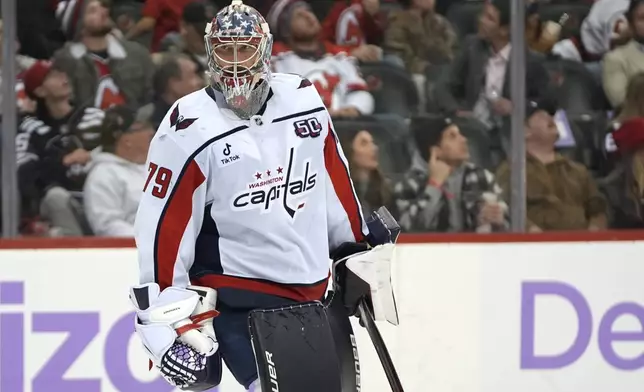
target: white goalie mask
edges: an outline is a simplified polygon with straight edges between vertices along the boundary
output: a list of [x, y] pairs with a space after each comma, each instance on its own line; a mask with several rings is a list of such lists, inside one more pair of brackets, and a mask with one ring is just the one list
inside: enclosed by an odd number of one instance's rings
[[230, 109], [240, 118], [247, 119], [258, 112], [266, 99], [270, 90], [269, 82], [271, 75], [270, 62], [273, 40], [267, 23], [262, 15], [255, 9], [246, 5], [240, 0], [233, 0], [231, 4], [219, 11], [213, 20], [207, 25], [205, 35], [205, 42], [208, 59], [210, 82], [213, 88], [222, 93]]

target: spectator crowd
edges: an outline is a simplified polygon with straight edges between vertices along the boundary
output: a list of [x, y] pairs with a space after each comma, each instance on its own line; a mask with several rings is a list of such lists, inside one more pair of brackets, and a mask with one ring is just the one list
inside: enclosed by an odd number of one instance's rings
[[[331, 116], [348, 160], [357, 195], [367, 213], [384, 204], [407, 232], [504, 232], [510, 229], [510, 117], [513, 105], [510, 93], [511, 53], [510, 0], [245, 0], [264, 14], [274, 37], [272, 67], [275, 72], [302, 74], [316, 87]], [[148, 146], [158, 126], [176, 99], [208, 86], [208, 61], [203, 38], [206, 25], [228, 0], [17, 0], [17, 54], [1, 61], [15, 61], [19, 75], [15, 82], [19, 115], [16, 145], [22, 234], [29, 236], [90, 236], [131, 237], [140, 194], [148, 174], [145, 165]], [[643, 228], [644, 220], [644, 0], [526, 0], [525, 132], [527, 189], [527, 232]]]

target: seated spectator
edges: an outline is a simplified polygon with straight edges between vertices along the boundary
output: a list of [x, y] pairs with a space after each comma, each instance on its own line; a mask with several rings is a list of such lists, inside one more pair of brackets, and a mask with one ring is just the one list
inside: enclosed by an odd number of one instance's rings
[[347, 132], [340, 135], [341, 143], [344, 152], [349, 165], [352, 180], [359, 200], [360, 200], [363, 212], [367, 216], [380, 207], [385, 206], [396, 217], [395, 204], [393, 201], [392, 190], [388, 181], [379, 168], [378, 147], [374, 142], [372, 135], [366, 130], [362, 130], [357, 132]]
[[[55, 65], [66, 72], [71, 82], [74, 99], [77, 104], [89, 105], [103, 109], [116, 105], [126, 104], [137, 109], [150, 101], [152, 89], [151, 82], [152, 75], [150, 71], [153, 67], [148, 51], [139, 44], [119, 39], [112, 35], [113, 23], [109, 16], [109, 11], [100, 0], [88, 0], [81, 12], [82, 28], [79, 32], [80, 40], [67, 43], [54, 57]], [[81, 6], [82, 2], [76, 2]]]
[[22, 201], [22, 214], [28, 226], [41, 216], [52, 225], [57, 235], [79, 236], [88, 233], [82, 222], [81, 204], [76, 200], [80, 197], [87, 170], [92, 159], [91, 150], [98, 147], [100, 139], [99, 129], [105, 114], [99, 109], [88, 107], [73, 107], [70, 103], [71, 90], [66, 73], [47, 62], [38, 60], [24, 75], [25, 92], [37, 103], [36, 114], [25, 117], [21, 122], [16, 139], [19, 190]]
[[355, 48], [368, 44], [379, 45], [383, 38], [386, 21], [385, 15], [380, 10], [380, 0], [351, 0], [350, 2], [345, 0], [337, 0], [323, 22], [322, 38], [337, 45]]
[[159, 50], [159, 45], [161, 41], [168, 33], [179, 32], [179, 23], [185, 6], [195, 0], [145, 0], [142, 12], [142, 17], [125, 35], [125, 39], [134, 39], [145, 33], [152, 31], [151, 51], [155, 52]]
[[635, 117], [624, 122], [613, 134], [614, 139], [620, 159], [613, 171], [602, 181], [604, 184], [603, 188], [607, 196], [611, 209], [611, 227], [621, 229], [639, 229], [644, 228], [644, 117]]
[[185, 6], [181, 17], [179, 38], [169, 48], [168, 52], [178, 53], [182, 53], [188, 56], [194, 61], [197, 66], [197, 71], [202, 78], [206, 79], [205, 72], [208, 70], [206, 49], [204, 43], [204, 33], [206, 26], [212, 19], [213, 15], [208, 14], [207, 7], [201, 2], [192, 2]]
[[204, 87], [203, 81], [197, 73], [197, 66], [188, 56], [180, 54], [166, 54], [154, 73], [153, 83], [155, 95], [153, 102], [141, 108], [137, 117], [148, 120], [156, 130], [173, 104], [180, 98]]
[[[436, 101], [440, 108], [448, 113], [455, 113], [460, 116], [473, 117], [485, 124], [489, 130], [502, 128], [508, 123], [512, 108], [510, 97], [510, 78], [509, 65], [511, 48], [510, 41], [510, 0], [493, 0], [486, 4], [479, 20], [479, 35], [467, 38], [449, 70], [437, 84], [435, 94]], [[549, 75], [544, 66], [542, 56], [529, 51], [526, 56], [526, 99], [534, 100], [539, 98], [548, 87], [550, 80]]]
[[644, 72], [640, 72], [632, 77], [629, 81], [626, 92], [625, 98], [614, 121], [619, 123], [635, 117], [644, 117]]
[[[543, 99], [538, 103], [530, 101], [526, 109], [525, 133], [527, 158], [526, 165], [527, 187], [527, 231], [534, 232], [561, 230], [601, 230], [606, 228], [606, 204], [587, 168], [555, 152], [555, 144], [560, 136], [553, 117], [557, 109], [557, 103], [549, 99]], [[497, 177], [508, 201], [510, 189], [510, 162], [504, 162], [497, 171]]]
[[[640, 117], [644, 117], [644, 72], [640, 72], [640, 73], [633, 75], [630, 79], [627, 86], [624, 100], [610, 125], [611, 131], [618, 129], [624, 122], [632, 118]], [[609, 133], [608, 135], [607, 146], [613, 143]], [[609, 153], [615, 150], [613, 149], [609, 149]]]
[[426, 163], [428, 169], [412, 168], [404, 180], [394, 186], [394, 195], [400, 216], [399, 222], [404, 231], [475, 232], [505, 231], [509, 227], [506, 203], [500, 199], [502, 191], [496, 183], [493, 175], [488, 171], [469, 162], [469, 151], [467, 139], [461, 134], [458, 127], [449, 119], [428, 119], [429, 124], [424, 132], [415, 132], [415, 138], [420, 154]]
[[[312, 11], [310, 6], [306, 1], [300, 0], [276, 0], [265, 18], [271, 27], [275, 42], [289, 43], [287, 39], [293, 31], [293, 25], [296, 25], [297, 35], [301, 35], [303, 33], [307, 36], [311, 35], [312, 37], [305, 40], [310, 41], [314, 36], [317, 42], [323, 42], [327, 45], [334, 46], [332, 42], [324, 39], [321, 24], [317, 17]], [[360, 61], [365, 62], [376, 62], [382, 60], [382, 49], [378, 46], [366, 44], [357, 47], [339, 46], [343, 50], [348, 52], [354, 57]], [[298, 9], [302, 6], [306, 7], [308, 14]], [[294, 14], [297, 9], [298, 13], [297, 18], [293, 18]], [[307, 28], [303, 30], [302, 24], [307, 24]], [[296, 41], [304, 37], [295, 37]]]
[[457, 42], [457, 37], [451, 24], [442, 16], [434, 12], [434, 0], [402, 0], [401, 3], [406, 9], [392, 12], [386, 32], [384, 46], [385, 52], [398, 55], [403, 60], [407, 70], [411, 73], [417, 75], [426, 75], [427, 67], [432, 64], [442, 64], [450, 62], [453, 57], [453, 52]]
[[143, 187], [146, 179], [147, 173], [145, 164], [150, 142], [154, 134], [154, 128], [148, 123], [134, 121], [134, 114], [122, 108], [109, 109], [104, 123], [102, 139], [103, 151], [96, 156], [94, 164], [87, 178], [84, 188], [84, 197], [85, 209], [89, 223], [95, 235], [113, 237], [134, 237], [134, 222]]
[[299, 1], [282, 0], [276, 3], [269, 15], [269, 19], [272, 23], [271, 28], [277, 41], [273, 47], [273, 54], [272, 65], [275, 72], [300, 74], [309, 80], [314, 84], [331, 115], [335, 117], [351, 118], [371, 114], [374, 110], [374, 99], [368, 91], [366, 82], [361, 78], [358, 68], [351, 58], [347, 56], [343, 49], [320, 40], [319, 36], [321, 27], [316, 17], [305, 2]]
[[635, 74], [644, 72], [644, 0], [632, 0], [626, 15], [629, 22], [632, 33], [632, 39], [625, 45], [617, 48], [608, 53], [604, 58], [603, 63], [603, 84], [606, 95], [613, 107], [617, 108], [623, 103], [629, 81]]
[[[78, 41], [84, 33], [82, 19], [78, 17], [83, 14], [86, 6], [88, 2], [75, 0], [58, 0], [56, 7], [56, 16], [58, 19], [65, 37], [65, 43], [68, 41]], [[123, 39], [123, 33], [109, 15], [111, 27], [112, 26], [110, 33], [119, 39]], [[99, 0], [108, 10], [113, 3], [109, 0]], [[120, 15], [114, 15], [118, 17]]]
[[552, 52], [562, 58], [580, 62], [591, 63], [600, 61], [603, 56], [612, 49], [630, 40], [630, 32], [627, 21], [624, 15], [629, 6], [630, 0], [596, 0], [587, 16], [582, 23], [579, 36], [560, 41], [553, 48]]

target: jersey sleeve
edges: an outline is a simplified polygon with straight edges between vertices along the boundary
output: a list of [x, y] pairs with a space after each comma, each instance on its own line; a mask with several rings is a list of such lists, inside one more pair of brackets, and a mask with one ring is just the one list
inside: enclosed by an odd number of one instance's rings
[[41, 157], [42, 151], [38, 148], [37, 139], [47, 134], [50, 130], [50, 128], [40, 120], [34, 117], [27, 116], [20, 123], [16, 137], [16, 154], [17, 164], [19, 167], [30, 162], [39, 161]]
[[151, 143], [147, 164], [148, 172], [135, 222], [135, 238], [139, 256], [140, 279], [141, 283], [157, 282], [163, 290], [169, 286], [186, 287], [189, 283], [188, 272], [194, 261], [195, 242], [201, 227], [206, 203], [207, 171], [207, 157], [203, 154], [193, 154], [183, 150], [169, 134], [161, 134], [161, 129]]
[[16, 134], [16, 148], [18, 189], [21, 199], [21, 216], [28, 218], [34, 218], [39, 215], [39, 207], [43, 185], [42, 178], [42, 170], [43, 163], [41, 159], [42, 150], [38, 147], [43, 143], [38, 143], [50, 129], [41, 121], [33, 117], [25, 117], [21, 123]]
[[332, 124], [331, 119], [327, 112], [325, 125], [328, 129], [324, 143], [324, 157], [326, 172], [327, 191], [326, 196], [329, 248], [331, 252], [344, 242], [359, 242], [364, 241], [368, 233], [362, 212], [361, 206], [354, 189], [347, 162]]
[[335, 54], [338, 67], [342, 74], [341, 83], [343, 83], [343, 89], [346, 93], [344, 101], [342, 106], [354, 106], [363, 115], [368, 115], [373, 113], [375, 106], [374, 98], [368, 90], [367, 84], [360, 74], [359, 70], [354, 59], [343, 53]]

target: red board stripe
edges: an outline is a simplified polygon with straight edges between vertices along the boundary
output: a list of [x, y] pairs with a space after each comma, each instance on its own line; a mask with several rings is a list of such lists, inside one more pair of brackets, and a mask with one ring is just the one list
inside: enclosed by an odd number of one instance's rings
[[[398, 244], [465, 243], [528, 243], [551, 242], [623, 242], [644, 241], [644, 230], [627, 230], [621, 231], [609, 230], [597, 232], [580, 231], [576, 232], [560, 232], [504, 234], [500, 233], [488, 234], [464, 233], [460, 234], [456, 233], [445, 234], [435, 233], [402, 234], [398, 239]], [[0, 250], [53, 249], [106, 249], [135, 248], [134, 239], [93, 237], [41, 238], [26, 237], [15, 239], [0, 239]], [[52, 262], [65, 261], [52, 259]], [[0, 264], [4, 261], [0, 258]]]

